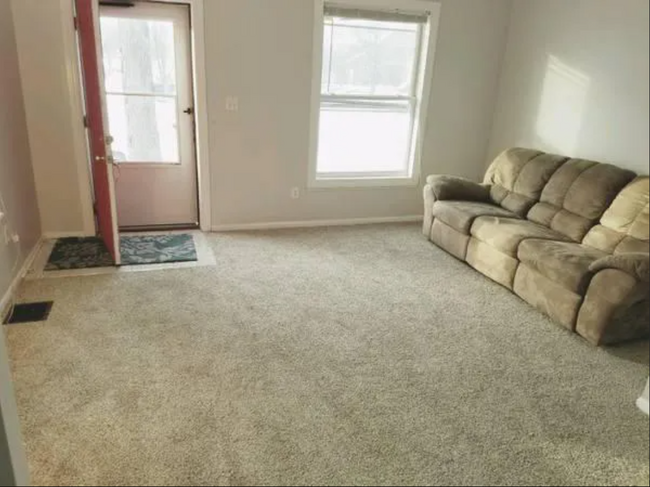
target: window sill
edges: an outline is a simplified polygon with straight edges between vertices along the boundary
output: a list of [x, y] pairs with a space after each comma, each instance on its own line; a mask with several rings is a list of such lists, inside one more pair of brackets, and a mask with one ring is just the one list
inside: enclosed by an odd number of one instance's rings
[[415, 187], [419, 186], [419, 177], [389, 178], [372, 177], [362, 178], [328, 178], [318, 177], [309, 181], [308, 188], [321, 189], [370, 188], [405, 187]]

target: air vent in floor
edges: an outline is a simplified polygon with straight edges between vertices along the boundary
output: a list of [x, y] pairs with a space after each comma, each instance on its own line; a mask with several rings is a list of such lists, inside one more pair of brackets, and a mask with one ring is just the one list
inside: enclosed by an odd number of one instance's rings
[[45, 302], [37, 302], [16, 304], [9, 312], [3, 323], [9, 325], [13, 324], [26, 323], [46, 321], [49, 315], [53, 305], [53, 301], [47, 301]]

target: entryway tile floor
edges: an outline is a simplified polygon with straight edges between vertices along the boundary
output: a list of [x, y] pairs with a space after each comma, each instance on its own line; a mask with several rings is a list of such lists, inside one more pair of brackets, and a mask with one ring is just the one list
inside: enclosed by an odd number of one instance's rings
[[172, 234], [189, 234], [193, 236], [197, 254], [197, 261], [172, 263], [136, 265], [113, 267], [45, 271], [44, 269], [56, 241], [55, 239], [44, 241], [25, 278], [29, 280], [48, 278], [54, 278], [83, 276], [129, 272], [141, 272], [192, 267], [215, 266], [216, 262], [214, 256], [204, 233], [198, 230], [191, 231], [180, 230], [173, 231], [129, 233], [123, 234], [130, 236]]

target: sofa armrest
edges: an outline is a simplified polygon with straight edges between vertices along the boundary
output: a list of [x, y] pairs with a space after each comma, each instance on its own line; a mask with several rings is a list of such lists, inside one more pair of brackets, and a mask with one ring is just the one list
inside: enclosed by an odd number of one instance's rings
[[613, 269], [622, 271], [642, 282], [646, 283], [650, 283], [650, 258], [649, 254], [639, 253], [624, 253], [622, 254], [608, 256], [600, 259], [591, 264], [590, 271], [596, 273], [606, 269]]
[[432, 175], [427, 178], [427, 184], [430, 188], [436, 200], [454, 200], [471, 201], [490, 202], [490, 189], [489, 185], [479, 184], [467, 179], [458, 177], [443, 175]]

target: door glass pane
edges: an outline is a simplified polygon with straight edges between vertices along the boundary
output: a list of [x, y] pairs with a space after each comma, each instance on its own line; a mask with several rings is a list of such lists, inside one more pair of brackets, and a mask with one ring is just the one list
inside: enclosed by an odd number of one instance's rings
[[174, 43], [174, 26], [172, 21], [119, 18], [102, 16], [101, 21], [101, 31], [105, 80], [105, 88], [108, 93], [116, 92], [120, 93], [127, 92], [158, 94], [176, 94], [176, 73]]
[[333, 18], [331, 28], [326, 24], [324, 44], [324, 71], [329, 69], [329, 73], [324, 73], [323, 78], [328, 80], [328, 90], [323, 93], [349, 95], [402, 95], [407, 96], [411, 94], [414, 81], [413, 77], [418, 45], [419, 26], [415, 24], [351, 19]]
[[101, 16], [101, 27], [105, 84], [110, 133], [114, 140], [112, 147], [115, 162], [156, 163], [180, 163], [179, 152], [175, 46], [174, 39], [174, 26], [173, 21], [122, 18]]
[[404, 175], [408, 172], [408, 161], [411, 144], [410, 138], [411, 130], [411, 109], [409, 103], [384, 103], [375, 102], [366, 104], [360, 103], [321, 103], [319, 145], [317, 169], [318, 174], [339, 173], [378, 173], [389, 172]]
[[107, 94], [107, 101], [110, 132], [114, 139], [112, 146], [113, 156], [117, 162], [168, 163], [179, 163], [176, 97]]

